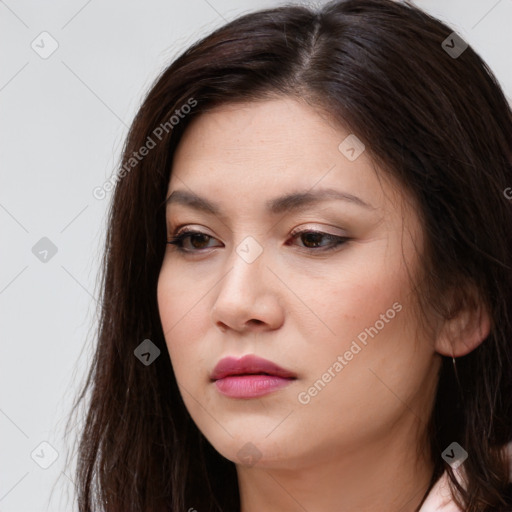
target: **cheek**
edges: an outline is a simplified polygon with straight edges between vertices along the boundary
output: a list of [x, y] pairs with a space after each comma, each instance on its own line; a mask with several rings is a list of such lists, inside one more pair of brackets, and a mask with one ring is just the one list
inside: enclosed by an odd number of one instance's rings
[[[339, 335], [336, 342], [329, 344], [329, 360], [333, 365], [339, 356], [343, 356], [343, 368], [333, 384], [315, 405], [319, 410], [328, 410], [330, 404], [335, 404], [342, 410], [349, 410], [358, 404], [360, 417], [357, 421], [370, 425], [374, 422], [376, 413], [382, 415], [382, 425], [395, 421], [396, 417], [408, 408], [420, 417], [425, 409], [425, 401], [431, 392], [430, 383], [435, 381], [433, 372], [434, 356], [433, 348], [417, 329], [418, 325], [408, 289], [397, 281], [390, 281], [387, 287], [375, 288], [361, 286], [352, 290], [360, 307], [340, 296], [339, 301], [344, 300], [344, 315], [339, 317], [337, 324], [332, 324]], [[323, 357], [315, 360], [315, 373], [312, 380], [320, 378], [328, 366]]]
[[[303, 287], [308, 305], [324, 320], [334, 334], [333, 339], [349, 339], [366, 328], [371, 326], [397, 302], [403, 304], [411, 290], [406, 274], [398, 268], [397, 262], [373, 250], [371, 254], [367, 254], [363, 251], [354, 251], [354, 257], [344, 262], [337, 270], [335, 275], [331, 274], [321, 285], [304, 282]], [[392, 309], [390, 314], [394, 317]]]
[[166, 338], [173, 325], [176, 321], [177, 315], [177, 307], [180, 307], [177, 303], [175, 289], [178, 286], [170, 278], [169, 272], [167, 272], [164, 264], [159, 276], [157, 287], [157, 300], [160, 317], [164, 334]]
[[179, 371], [182, 365], [178, 363], [182, 357], [181, 353], [186, 345], [178, 342], [184, 335], [183, 329], [188, 325], [188, 316], [191, 312], [189, 293], [183, 293], [183, 286], [184, 284], [176, 272], [171, 273], [169, 268], [164, 264], [159, 276], [157, 288], [157, 299], [160, 318], [166, 343], [176, 376], [179, 381]]
[[[322, 326], [319, 332], [321, 344], [316, 343], [313, 352], [310, 346], [306, 346], [313, 380], [319, 378], [329, 366], [325, 361], [334, 363], [339, 355], [347, 355], [348, 365], [340, 372], [345, 376], [335, 381], [341, 386], [349, 385], [360, 395], [378, 396], [376, 389], [384, 386], [370, 370], [375, 370], [387, 383], [401, 390], [424, 373], [430, 352], [424, 341], [415, 339], [417, 323], [416, 316], [412, 306], [412, 290], [407, 269], [403, 261], [400, 244], [384, 243], [369, 244], [367, 250], [354, 251], [354, 258], [347, 258], [337, 272], [336, 279], [326, 280], [323, 288], [315, 286], [308, 290], [305, 301], [330, 330], [330, 332]], [[408, 260], [408, 267], [412, 274], [415, 270], [414, 260]], [[384, 395], [390, 392], [383, 387]], [[338, 397], [345, 396], [343, 391]], [[333, 390], [338, 384], [332, 384]], [[331, 399], [337, 400], [334, 394]]]
[[159, 277], [157, 287], [157, 297], [158, 307], [164, 333], [166, 335], [174, 334], [178, 327], [184, 324], [191, 325], [191, 317], [197, 316], [197, 312], [201, 307], [201, 299], [205, 292], [197, 281], [188, 279], [184, 277], [183, 273], [176, 269], [174, 265], [171, 267], [171, 261], [164, 261]]
[[177, 381], [189, 389], [203, 383], [198, 377], [198, 368], [204, 369], [205, 365], [204, 356], [206, 352], [202, 346], [208, 326], [209, 315], [207, 309], [208, 302], [205, 296], [206, 290], [198, 284], [196, 279], [191, 280], [178, 271], [168, 263], [164, 263], [157, 283], [157, 300], [160, 318], [166, 344]]

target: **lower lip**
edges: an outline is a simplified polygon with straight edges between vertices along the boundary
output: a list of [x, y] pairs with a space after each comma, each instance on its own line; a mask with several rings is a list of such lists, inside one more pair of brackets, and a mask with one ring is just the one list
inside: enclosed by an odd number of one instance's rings
[[295, 379], [283, 378], [271, 375], [240, 375], [238, 376], [229, 376], [215, 381], [215, 385], [220, 392], [228, 397], [237, 398], [253, 398], [263, 396], [269, 393], [282, 388], [290, 384]]

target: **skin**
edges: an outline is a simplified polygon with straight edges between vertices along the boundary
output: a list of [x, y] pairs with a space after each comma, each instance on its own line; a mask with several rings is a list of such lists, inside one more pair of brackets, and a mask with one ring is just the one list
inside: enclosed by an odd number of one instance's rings
[[[158, 282], [158, 305], [168, 350], [185, 405], [200, 430], [219, 453], [236, 464], [242, 511], [414, 512], [428, 486], [433, 467], [423, 435], [431, 410], [442, 354], [458, 356], [471, 351], [487, 333], [486, 315], [461, 314], [456, 324], [436, 326], [436, 340], [422, 333], [413, 307], [411, 278], [418, 275], [424, 243], [422, 228], [411, 200], [397, 185], [379, 175], [366, 150], [352, 162], [337, 147], [350, 133], [306, 103], [288, 98], [225, 106], [197, 117], [187, 129], [175, 153], [167, 197], [175, 190], [188, 190], [218, 203], [224, 216], [210, 214], [173, 202], [167, 209], [168, 237], [185, 225], [211, 237], [184, 241], [193, 254], [181, 254], [174, 245], [168, 244]], [[222, 396], [208, 377], [219, 360], [226, 356], [239, 357], [254, 353], [296, 373], [298, 378], [284, 388], [255, 399], [236, 399]], [[264, 202], [286, 193], [329, 187], [355, 195], [373, 207], [367, 208], [342, 200], [325, 200], [300, 212], [272, 215], [265, 212]], [[349, 348], [360, 333], [374, 325], [396, 302], [403, 307], [361, 349], [307, 404], [299, 403], [298, 394], [307, 391]], [[296, 228], [351, 238], [328, 253], [321, 250], [330, 244], [330, 238], [313, 239], [289, 234]], [[260, 244], [262, 253], [249, 264], [235, 250], [248, 235]], [[248, 442], [253, 462], [244, 461], [237, 453]]]

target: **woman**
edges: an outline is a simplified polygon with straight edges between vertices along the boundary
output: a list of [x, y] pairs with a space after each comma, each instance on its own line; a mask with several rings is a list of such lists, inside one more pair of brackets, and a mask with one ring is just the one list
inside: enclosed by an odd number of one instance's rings
[[290, 6], [245, 15], [219, 29], [187, 50], [164, 71], [150, 90], [130, 129], [111, 207], [103, 276], [103, 305], [97, 349], [86, 387], [92, 393], [80, 445], [77, 478], [79, 510], [126, 511], [196, 510], [201, 511], [453, 511], [483, 512], [512, 510], [506, 447], [512, 437], [512, 232], [512, 204], [506, 191], [512, 184], [512, 112], [496, 80], [481, 58], [449, 27], [412, 6], [387, 0], [335, 1], [318, 9]]

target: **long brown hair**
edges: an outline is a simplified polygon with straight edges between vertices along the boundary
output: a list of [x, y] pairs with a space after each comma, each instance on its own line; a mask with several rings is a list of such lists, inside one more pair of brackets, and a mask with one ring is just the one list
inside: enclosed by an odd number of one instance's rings
[[[169, 510], [236, 511], [240, 506], [235, 464], [221, 456], [196, 428], [180, 396], [163, 335], [156, 299], [157, 281], [166, 246], [165, 201], [173, 154], [190, 120], [217, 106], [240, 101], [255, 101], [282, 95], [301, 98], [343, 122], [365, 144], [370, 156], [417, 200], [426, 236], [426, 248], [422, 258], [425, 278], [418, 298], [426, 310], [435, 310], [446, 317], [457, 312], [442, 299], [452, 290], [460, 306], [471, 300], [468, 290], [476, 288], [492, 319], [491, 334], [474, 351], [456, 360], [456, 379], [451, 358], [444, 357], [428, 432], [434, 469], [431, 486], [446, 469], [452, 483], [455, 497], [466, 512], [510, 511], [509, 467], [501, 447], [512, 440], [512, 201], [505, 191], [512, 186], [512, 112], [493, 73], [470, 45], [465, 49], [450, 27], [411, 5], [387, 0], [337, 0], [316, 9], [292, 5], [246, 14], [220, 28], [183, 52], [155, 81], [133, 121], [124, 149], [110, 210], [101, 278], [101, 310], [96, 350], [88, 376], [72, 410], [87, 399], [87, 411], [79, 440], [76, 479], [79, 511], [144, 512]], [[461, 486], [440, 453], [455, 440], [470, 454], [464, 464], [468, 485]], [[162, 352], [151, 365], [143, 365], [133, 352], [147, 338]]]

